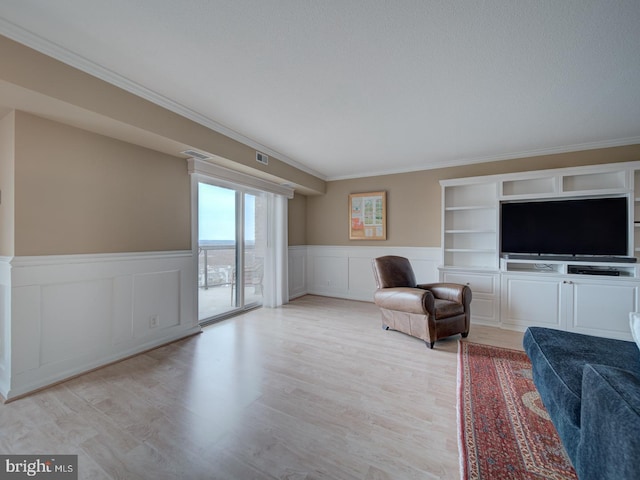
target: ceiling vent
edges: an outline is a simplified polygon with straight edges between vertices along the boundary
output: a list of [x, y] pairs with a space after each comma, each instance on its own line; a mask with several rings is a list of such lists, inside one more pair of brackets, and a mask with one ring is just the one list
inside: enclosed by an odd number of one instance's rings
[[260, 152], [256, 151], [256, 161], [264, 165], [268, 165], [269, 157], [266, 155]]
[[204, 152], [199, 151], [191, 149], [180, 152], [183, 154], [194, 158], [202, 160], [208, 160], [213, 158], [212, 156]]

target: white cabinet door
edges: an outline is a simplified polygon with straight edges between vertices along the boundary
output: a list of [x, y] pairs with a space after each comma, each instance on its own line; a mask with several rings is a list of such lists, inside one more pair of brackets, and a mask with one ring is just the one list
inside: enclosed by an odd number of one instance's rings
[[541, 326], [553, 328], [564, 328], [564, 319], [566, 315], [563, 310], [567, 304], [567, 291], [571, 286], [559, 279], [532, 275], [527, 276], [509, 275], [503, 275], [501, 289], [501, 323], [507, 327], [514, 327]]
[[471, 312], [471, 318], [472, 322], [484, 325], [499, 325], [499, 314], [497, 288], [499, 281], [499, 276], [496, 274], [487, 274], [471, 273], [460, 271], [444, 271], [441, 276], [442, 281], [467, 285], [471, 288], [472, 293]]
[[568, 329], [581, 333], [631, 340], [629, 324], [629, 313], [637, 311], [639, 286], [633, 282], [612, 281], [607, 283], [600, 280], [583, 280], [572, 281], [573, 287], [573, 302], [572, 315], [568, 325]]

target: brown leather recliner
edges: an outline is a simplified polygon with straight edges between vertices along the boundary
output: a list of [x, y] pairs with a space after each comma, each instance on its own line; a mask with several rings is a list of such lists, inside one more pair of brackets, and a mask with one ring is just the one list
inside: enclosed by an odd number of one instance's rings
[[393, 329], [422, 339], [432, 349], [436, 340], [460, 333], [464, 339], [468, 336], [470, 325], [470, 303], [472, 298], [471, 289], [465, 285], [450, 283], [417, 284], [413, 270], [408, 259], [397, 256], [384, 256], [373, 259], [373, 267], [377, 290], [374, 294], [374, 303], [381, 308], [383, 329]]

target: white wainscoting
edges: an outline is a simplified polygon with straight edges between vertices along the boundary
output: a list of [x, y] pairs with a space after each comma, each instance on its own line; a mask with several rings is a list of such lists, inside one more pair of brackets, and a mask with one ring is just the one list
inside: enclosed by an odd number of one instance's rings
[[[11, 321], [10, 345], [2, 346], [10, 350], [10, 372], [8, 384], [0, 385], [4, 397], [8, 399], [168, 342], [199, 332], [196, 307], [195, 263], [191, 251], [130, 254], [71, 255], [13, 258], [10, 263]], [[2, 305], [2, 284], [0, 280], [0, 309]], [[4, 265], [0, 271], [0, 279], [4, 278]]]
[[306, 268], [307, 260], [306, 261], [307, 250], [307, 246], [292, 246], [288, 248], [288, 278], [289, 298], [292, 299], [307, 294]]
[[437, 247], [370, 247], [348, 246], [299, 246], [289, 248], [289, 297], [293, 298], [306, 294], [312, 294], [371, 302], [375, 288], [375, 284], [371, 262], [376, 257], [387, 255], [399, 255], [409, 259], [414, 270], [418, 283], [437, 282], [439, 277], [438, 266], [442, 264], [441, 249]]
[[11, 257], [6, 257], [2, 256], [0, 259], [0, 392], [8, 392], [10, 383], [10, 349], [8, 347], [11, 331], [11, 327], [10, 323], [11, 315]]

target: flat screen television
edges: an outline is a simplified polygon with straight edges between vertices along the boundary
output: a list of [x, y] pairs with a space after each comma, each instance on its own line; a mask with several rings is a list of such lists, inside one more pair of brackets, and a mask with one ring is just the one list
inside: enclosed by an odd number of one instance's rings
[[608, 197], [571, 200], [533, 201], [502, 203], [500, 224], [501, 252], [505, 254], [558, 255], [585, 256], [625, 256], [629, 254], [628, 248], [629, 228], [628, 206], [627, 197]]

